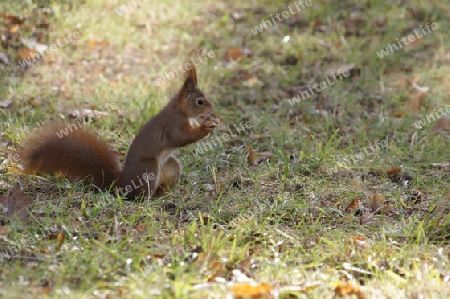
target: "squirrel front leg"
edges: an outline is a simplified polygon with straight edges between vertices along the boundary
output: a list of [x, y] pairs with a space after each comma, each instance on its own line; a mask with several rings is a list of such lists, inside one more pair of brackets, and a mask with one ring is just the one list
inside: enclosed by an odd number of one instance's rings
[[214, 121], [207, 118], [203, 122], [200, 126], [194, 127], [190, 125], [185, 127], [185, 129], [180, 132], [176, 137], [178, 141], [180, 147], [182, 147], [196, 142], [202, 139], [208, 135], [217, 125], [217, 122]]

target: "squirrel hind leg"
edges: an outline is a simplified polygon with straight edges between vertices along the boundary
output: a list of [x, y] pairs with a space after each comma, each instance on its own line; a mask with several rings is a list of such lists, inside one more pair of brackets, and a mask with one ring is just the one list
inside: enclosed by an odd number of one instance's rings
[[141, 199], [148, 199], [153, 197], [157, 188], [157, 183], [159, 180], [160, 167], [157, 160], [150, 160], [145, 161], [139, 161], [133, 164], [128, 164], [121, 173], [118, 180], [119, 192], [122, 194], [126, 194], [127, 200], [136, 200], [140, 199], [142, 195], [145, 196]]
[[154, 196], [158, 197], [163, 196], [167, 194], [169, 190], [173, 189], [177, 183], [180, 177], [181, 173], [181, 165], [179, 161], [175, 156], [171, 155], [166, 161], [163, 165], [160, 176], [159, 176], [157, 184], [157, 189]]

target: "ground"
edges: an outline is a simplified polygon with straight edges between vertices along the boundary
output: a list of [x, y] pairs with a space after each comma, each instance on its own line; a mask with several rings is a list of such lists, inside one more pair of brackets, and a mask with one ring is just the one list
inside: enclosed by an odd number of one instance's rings
[[[0, 293], [6, 298], [102, 298], [330, 298], [334, 296], [365, 298], [445, 298], [450, 296], [449, 242], [450, 156], [449, 44], [450, 6], [441, 1], [317, 1], [194, 1], [111, 1], [88, 0], [77, 1], [0, 2], [0, 146], [0, 199], [4, 204], [8, 198], [31, 203], [17, 218], [4, 216], [0, 228]], [[59, 176], [24, 175], [19, 153], [23, 140], [37, 127], [56, 120], [92, 127], [124, 157], [138, 129], [162, 108], [182, 85], [183, 74], [175, 72], [188, 60], [197, 62], [199, 87], [215, 104], [222, 123], [207, 139], [176, 151], [184, 168], [179, 184], [166, 197], [134, 203]], [[43, 58], [32, 60], [36, 47], [49, 46]]]

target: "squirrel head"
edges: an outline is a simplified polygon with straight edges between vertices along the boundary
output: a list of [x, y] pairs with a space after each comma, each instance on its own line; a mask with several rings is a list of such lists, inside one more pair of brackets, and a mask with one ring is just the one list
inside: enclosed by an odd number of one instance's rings
[[187, 70], [184, 83], [182, 87], [179, 92], [178, 100], [179, 102], [178, 104], [182, 111], [187, 117], [190, 121], [193, 119], [199, 119], [202, 121], [209, 118], [214, 118], [216, 113], [215, 108], [213, 104], [210, 100], [206, 98], [202, 91], [197, 87], [197, 82], [196, 69], [193, 63], [187, 63], [192, 67]]

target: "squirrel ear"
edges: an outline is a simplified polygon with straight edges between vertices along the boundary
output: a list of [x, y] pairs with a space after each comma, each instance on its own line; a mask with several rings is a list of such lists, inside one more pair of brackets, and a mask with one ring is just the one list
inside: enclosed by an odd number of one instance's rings
[[195, 85], [194, 81], [190, 78], [186, 78], [186, 80], [184, 82], [183, 88], [186, 93], [189, 94], [193, 91], [194, 91], [196, 86]]
[[196, 69], [194, 64], [190, 62], [186, 63], [186, 69], [185, 82], [185, 86], [188, 81], [191, 81], [195, 89], [196, 86], [197, 88], [197, 82]]

